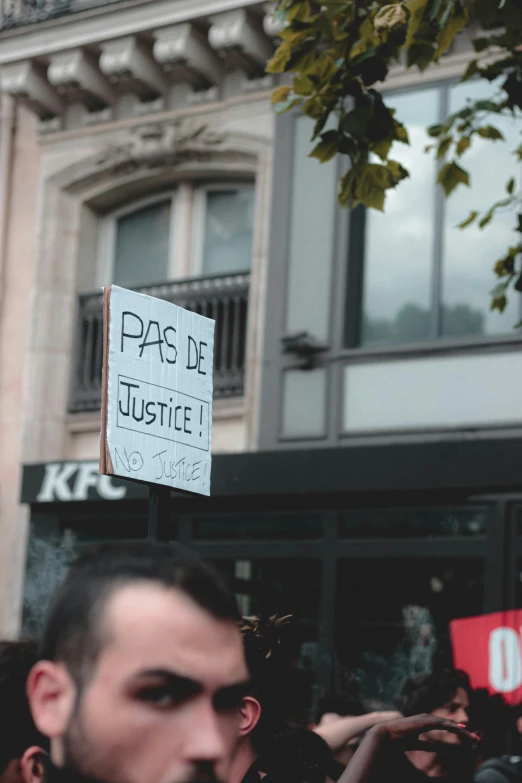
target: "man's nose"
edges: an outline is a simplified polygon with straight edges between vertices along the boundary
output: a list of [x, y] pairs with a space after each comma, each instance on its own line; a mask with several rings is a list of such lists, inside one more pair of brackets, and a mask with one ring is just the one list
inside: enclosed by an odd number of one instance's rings
[[469, 717], [466, 708], [462, 707], [460, 707], [457, 712], [454, 719], [456, 723], [468, 724], [469, 722]]
[[223, 736], [220, 729], [219, 717], [211, 703], [207, 704], [201, 704], [194, 710], [190, 726], [186, 724], [187, 737], [185, 746], [186, 760], [193, 763], [202, 762], [217, 762], [224, 757], [226, 750]]

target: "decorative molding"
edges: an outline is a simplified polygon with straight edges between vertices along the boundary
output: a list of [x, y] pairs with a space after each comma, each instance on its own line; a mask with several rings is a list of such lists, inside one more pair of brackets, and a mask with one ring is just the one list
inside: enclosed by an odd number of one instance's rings
[[240, 86], [241, 90], [248, 93], [261, 91], [264, 90], [269, 90], [273, 88], [275, 81], [273, 75], [269, 74], [262, 77], [251, 79], [241, 79]]
[[31, 61], [24, 61], [2, 67], [0, 77], [0, 88], [15, 99], [29, 108], [42, 120], [48, 120], [62, 113], [63, 107], [59, 97], [44, 76]]
[[154, 123], [140, 126], [133, 132], [128, 142], [121, 145], [110, 145], [94, 161], [95, 167], [105, 170], [109, 169], [112, 174], [130, 172], [141, 167], [152, 168], [160, 166], [173, 166], [191, 160], [205, 160], [223, 144], [225, 135], [193, 121], [180, 121], [164, 125]]
[[219, 88], [215, 86], [205, 90], [201, 90], [192, 92], [187, 95], [187, 103], [190, 105], [200, 105], [206, 103], [218, 102], [219, 98]]
[[161, 96], [153, 101], [137, 101], [133, 106], [133, 113], [137, 116], [143, 116], [148, 114], [152, 114], [164, 111], [166, 107], [165, 97]]
[[196, 90], [206, 88], [218, 82], [222, 71], [219, 59], [209, 45], [205, 37], [190, 22], [156, 30], [154, 34], [156, 39], [153, 49], [154, 57], [171, 80], [183, 81], [188, 83]]
[[248, 13], [246, 9], [242, 8], [212, 17], [209, 33], [209, 43], [225, 61], [226, 65], [230, 68], [239, 68], [251, 77], [257, 76], [263, 73], [267, 60], [271, 57], [273, 50], [271, 44], [264, 34], [260, 25], [255, 18]]
[[52, 58], [47, 74], [49, 82], [54, 85], [58, 94], [67, 102], [82, 102], [88, 110], [96, 112], [112, 104], [114, 100], [114, 93], [96, 66], [82, 49], [77, 49], [56, 55]]
[[82, 124], [85, 126], [89, 126], [112, 122], [111, 121], [114, 119], [114, 112], [112, 107], [107, 107], [99, 111], [85, 112], [85, 113], [82, 119]]
[[160, 68], [144, 45], [134, 36], [129, 36], [102, 45], [103, 52], [100, 58], [100, 69], [107, 77], [110, 83], [122, 92], [132, 92], [136, 94], [144, 101], [152, 101], [167, 91], [168, 83]]

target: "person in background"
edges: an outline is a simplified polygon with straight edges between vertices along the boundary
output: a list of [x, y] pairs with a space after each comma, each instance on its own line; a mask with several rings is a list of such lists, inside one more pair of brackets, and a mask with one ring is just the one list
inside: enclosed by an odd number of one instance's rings
[[325, 740], [334, 754], [336, 761], [344, 767], [348, 764], [355, 750], [355, 744], [368, 729], [380, 722], [389, 721], [402, 717], [399, 711], [376, 711], [365, 714], [362, 705], [352, 699], [332, 696], [325, 699], [320, 703], [320, 719], [318, 725], [312, 729]]
[[291, 664], [285, 645], [285, 635], [290, 629], [290, 616], [274, 616], [266, 618], [258, 616], [242, 617], [239, 626], [242, 637], [247, 666], [251, 680], [251, 691], [243, 697], [239, 710], [240, 714], [240, 725], [238, 737], [233, 751], [231, 769], [227, 783], [255, 783], [260, 780], [258, 758], [284, 721], [285, 713], [286, 692], [284, 687]]
[[333, 758], [332, 752], [328, 745], [322, 738], [312, 731], [303, 727], [290, 724], [286, 724], [273, 733], [270, 743], [266, 745], [258, 761], [260, 768], [267, 774], [263, 780], [267, 783], [326, 783], [327, 779], [336, 781], [342, 770], [338, 771]]
[[[484, 743], [486, 750], [482, 755], [483, 762], [475, 772], [474, 783], [522, 783], [522, 728], [522, 703], [510, 709], [500, 695], [490, 696], [485, 692], [480, 700], [482, 708], [482, 715], [484, 727]], [[516, 737], [515, 746], [515, 754], [504, 754], [510, 733]]]
[[[395, 760], [393, 769], [382, 770], [383, 779], [391, 776], [402, 783], [425, 783], [430, 778], [442, 779], [448, 783], [464, 783], [472, 777], [473, 762], [470, 743], [464, 743], [462, 733], [440, 729], [430, 731], [429, 742], [437, 744], [437, 751], [418, 748], [409, 749]], [[465, 672], [451, 669], [445, 669], [428, 674], [417, 675], [406, 680], [397, 701], [398, 708], [406, 718], [424, 713], [436, 718], [452, 721], [465, 729], [469, 721], [468, 711], [471, 686]], [[421, 735], [420, 740], [427, 739]]]
[[[400, 783], [414, 779], [403, 774], [404, 768], [402, 761], [405, 752], [420, 751], [436, 755], [446, 747], [445, 735], [452, 734], [457, 738], [459, 745], [465, 743], [469, 745], [479, 740], [478, 736], [468, 731], [464, 726], [446, 718], [435, 715], [423, 714], [377, 724], [368, 731], [352, 759], [339, 779], [337, 783], [372, 783], [376, 781], [390, 781], [394, 783]], [[461, 776], [460, 781], [466, 780]]]
[[44, 757], [48, 748], [48, 741], [37, 729], [32, 718], [26, 693], [26, 683], [30, 670], [37, 660], [36, 645], [30, 642], [0, 642], [0, 783], [42, 783], [44, 776]]
[[235, 599], [216, 572], [192, 553], [180, 546], [146, 542], [104, 543], [85, 552], [72, 567], [55, 595], [44, 627], [38, 661], [29, 673], [27, 693], [37, 729], [50, 740], [50, 759], [46, 783], [97, 780], [106, 783], [211, 783], [228, 780], [231, 754], [238, 734], [242, 699], [250, 688], [240, 633]]

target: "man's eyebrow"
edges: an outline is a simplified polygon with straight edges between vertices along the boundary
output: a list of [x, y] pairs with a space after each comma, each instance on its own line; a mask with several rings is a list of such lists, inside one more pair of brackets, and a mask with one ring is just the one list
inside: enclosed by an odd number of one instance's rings
[[167, 669], [151, 669], [140, 671], [137, 676], [139, 678], [162, 679], [167, 688], [183, 695], [185, 698], [199, 693], [204, 689], [202, 684], [193, 679], [176, 673]]
[[237, 706], [243, 697], [250, 694], [252, 690], [252, 684], [250, 680], [244, 681], [220, 688], [214, 695], [214, 704], [217, 709], [223, 709], [232, 706]]

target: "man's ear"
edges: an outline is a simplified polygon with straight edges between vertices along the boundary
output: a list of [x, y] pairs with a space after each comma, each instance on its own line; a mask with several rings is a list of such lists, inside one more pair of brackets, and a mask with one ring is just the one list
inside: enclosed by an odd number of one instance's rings
[[240, 721], [239, 732], [240, 736], [245, 736], [249, 734], [254, 730], [258, 723], [261, 715], [261, 705], [256, 699], [250, 696], [245, 696], [242, 700], [240, 708]]
[[519, 718], [518, 716], [516, 723], [516, 727], [518, 734], [522, 734], [522, 716], [520, 716]]
[[30, 746], [24, 753], [20, 761], [21, 776], [24, 783], [42, 783], [45, 773], [43, 756], [46, 755], [44, 750], [37, 746]]
[[37, 663], [30, 672], [27, 682], [27, 693], [34, 722], [39, 731], [51, 740], [60, 737], [65, 733], [74, 706], [76, 695], [76, 687], [71, 677], [63, 665], [49, 661], [43, 660]]

